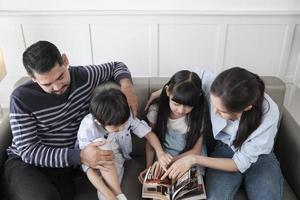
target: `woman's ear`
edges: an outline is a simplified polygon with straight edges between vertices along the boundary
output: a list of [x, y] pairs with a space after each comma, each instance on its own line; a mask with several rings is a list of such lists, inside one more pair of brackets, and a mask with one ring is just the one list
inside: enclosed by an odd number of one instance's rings
[[254, 106], [251, 105], [247, 106], [244, 110], [244, 111], [248, 111], [252, 109], [252, 107]]
[[170, 96], [169, 87], [167, 84], [165, 87], [167, 96], [169, 97]]

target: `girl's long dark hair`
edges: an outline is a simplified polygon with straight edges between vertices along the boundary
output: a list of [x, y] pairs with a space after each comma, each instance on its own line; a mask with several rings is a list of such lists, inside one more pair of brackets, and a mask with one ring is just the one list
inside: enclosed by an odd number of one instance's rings
[[159, 100], [159, 106], [157, 118], [154, 128], [155, 133], [157, 134], [160, 141], [163, 146], [165, 143], [165, 138], [167, 130], [167, 124], [169, 116], [171, 111], [169, 105], [169, 98], [166, 91], [166, 86], [168, 86], [168, 90], [172, 96], [172, 100], [180, 104], [187, 105], [193, 107], [192, 111], [187, 115], [187, 121], [188, 131], [186, 135], [186, 145], [181, 153], [190, 150], [195, 144], [201, 135], [207, 133], [211, 133], [211, 123], [209, 113], [209, 109], [207, 101], [204, 93], [202, 90], [202, 84], [201, 80], [196, 73], [186, 70], [182, 70], [173, 75], [166, 85], [165, 84], [162, 90]]
[[[259, 76], [242, 68], [238, 67], [235, 67], [230, 69], [226, 70], [218, 75], [212, 84], [211, 89], [211, 94], [216, 97], [220, 98], [223, 105], [228, 111], [233, 112], [242, 112], [240, 121], [239, 126], [235, 140], [233, 142], [234, 148], [240, 148], [243, 143], [253, 131], [255, 131], [261, 123], [263, 114], [263, 103], [264, 99], [265, 85]], [[253, 105], [251, 109], [247, 111], [243, 111], [246, 108], [251, 105]]]

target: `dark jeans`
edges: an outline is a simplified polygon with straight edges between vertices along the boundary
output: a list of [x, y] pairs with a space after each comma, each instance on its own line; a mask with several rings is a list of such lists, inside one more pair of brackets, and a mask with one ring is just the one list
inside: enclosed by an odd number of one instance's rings
[[[250, 166], [243, 174], [239, 172], [229, 172], [212, 169], [207, 169], [206, 174], [206, 186], [207, 190], [208, 200], [218, 200], [222, 199], [227, 200], [233, 200], [236, 193], [243, 181], [248, 199], [251, 200], [278, 200], [282, 199], [283, 178], [281, 172], [279, 164], [273, 152], [269, 154], [265, 155], [260, 155], [257, 161]], [[212, 157], [225, 158], [232, 158], [234, 153], [230, 147], [220, 142], [218, 142], [213, 153], [211, 155]]]
[[73, 200], [75, 195], [75, 189], [74, 178], [81, 176], [85, 176], [85, 174], [78, 169], [73, 167], [65, 168], [46, 168], [38, 167], [25, 163], [19, 158], [14, 157], [8, 159], [5, 163], [4, 167], [2, 183], [3, 191], [5, 197], [11, 200]]

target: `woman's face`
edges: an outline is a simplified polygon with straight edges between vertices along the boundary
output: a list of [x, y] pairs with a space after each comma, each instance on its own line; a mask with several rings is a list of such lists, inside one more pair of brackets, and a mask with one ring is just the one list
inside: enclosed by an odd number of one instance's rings
[[215, 96], [212, 94], [210, 94], [210, 98], [214, 113], [218, 114], [218, 115], [224, 119], [233, 121], [239, 119], [241, 117], [242, 113], [243, 112], [231, 112], [226, 109], [225, 106], [224, 107], [220, 98]]

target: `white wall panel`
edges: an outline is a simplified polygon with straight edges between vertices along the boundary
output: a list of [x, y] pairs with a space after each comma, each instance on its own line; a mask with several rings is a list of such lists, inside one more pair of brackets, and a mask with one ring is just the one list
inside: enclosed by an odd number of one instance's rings
[[287, 68], [286, 77], [294, 79], [293, 81], [298, 81], [296, 80], [295, 79], [295, 74], [298, 78], [300, 75], [300, 54], [300, 25], [298, 24], [295, 29], [293, 40], [292, 44], [293, 44], [292, 48], [290, 52], [288, 65]]
[[192, 70], [200, 66], [204, 67], [216, 72], [238, 65], [262, 75], [275, 75], [290, 83], [300, 83], [300, 12], [292, 11], [264, 11], [260, 10], [254, 11], [229, 10], [215, 11], [162, 10], [112, 10], [78, 11], [70, 9], [70, 11], [32, 11], [28, 10], [3, 12], [0, 7], [0, 46], [3, 50], [8, 71], [8, 75], [0, 84], [0, 103], [8, 106], [8, 97], [17, 78], [26, 74], [22, 64], [22, 54], [26, 47], [39, 40], [49, 40], [58, 46], [62, 53], [66, 52], [72, 65], [88, 64], [93, 63], [97, 64], [114, 60], [122, 61], [127, 64], [134, 76], [169, 76], [184, 68]]
[[282, 51], [286, 25], [257, 25], [229, 25], [228, 28], [226, 45], [225, 56], [224, 68], [226, 69], [235, 66], [241, 66], [260, 74], [261, 75], [273, 75], [277, 76], [279, 73], [279, 68]]
[[150, 60], [152, 50], [151, 49], [151, 35], [152, 37], [150, 25], [138, 24], [117, 24], [110, 25], [106, 24], [100, 24], [96, 25], [91, 25], [91, 32], [92, 40], [94, 63], [99, 64], [106, 62], [115, 61], [121, 61], [125, 63], [130, 69], [133, 76], [151, 76], [151, 71]]
[[82, 65], [91, 64], [92, 62], [91, 50], [89, 32], [89, 28], [88, 24], [83, 25], [79, 24], [78, 25], [74, 24], [48, 24], [24, 24], [23, 26], [25, 41], [27, 47], [36, 42], [40, 40], [47, 40], [55, 44], [59, 49], [61, 53], [66, 53], [69, 59], [71, 65]]
[[214, 70], [216, 61], [217, 54], [218, 40], [218, 26], [214, 25], [179, 25], [161, 25], [159, 28], [159, 76], [169, 76], [173, 74], [177, 71], [183, 69], [188, 69], [193, 70], [200, 66], [204, 66], [209, 69]]

